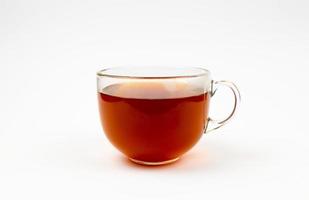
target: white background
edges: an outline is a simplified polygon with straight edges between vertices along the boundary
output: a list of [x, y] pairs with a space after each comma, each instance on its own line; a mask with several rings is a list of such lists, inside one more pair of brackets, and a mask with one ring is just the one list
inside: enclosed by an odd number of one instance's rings
[[[6, 200], [13, 199], [228, 199], [309, 199], [309, 169], [308, 89], [309, 47], [309, 2], [304, 0], [287, 1], [273, 0], [245, 1], [159, 0], [68, 1], [64, 0], [42, 1], [36, 0], [0, 0], [0, 199]], [[107, 66], [201, 66], [211, 70], [214, 79], [227, 79], [235, 81], [241, 90], [243, 99], [240, 111], [229, 125], [209, 135], [204, 135], [199, 144], [175, 164], [163, 167], [149, 168], [138, 166], [129, 162], [111, 146], [102, 132], [97, 108], [95, 71]], [[212, 101], [217, 103], [216, 109], [221, 114], [231, 98], [223, 93]]]

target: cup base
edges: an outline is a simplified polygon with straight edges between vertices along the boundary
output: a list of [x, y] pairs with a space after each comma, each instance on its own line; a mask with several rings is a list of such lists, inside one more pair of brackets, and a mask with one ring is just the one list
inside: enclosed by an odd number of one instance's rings
[[180, 158], [178, 157], [170, 160], [169, 160], [157, 162], [151, 162], [138, 160], [131, 158], [129, 158], [129, 160], [137, 164], [143, 165], [152, 166], [164, 165], [172, 163], [178, 160]]

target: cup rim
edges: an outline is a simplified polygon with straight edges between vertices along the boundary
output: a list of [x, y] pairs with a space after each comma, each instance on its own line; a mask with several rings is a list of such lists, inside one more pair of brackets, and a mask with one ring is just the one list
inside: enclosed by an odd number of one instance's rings
[[[116, 78], [135, 79], [166, 79], [185, 78], [193, 78], [205, 76], [210, 75], [210, 71], [204, 68], [200, 67], [155, 67], [157, 68], [175, 70], [197, 70], [201, 71], [199, 73], [195, 73], [191, 75], [172, 75], [152, 76], [132, 75], [113, 74], [108, 71], [114, 70], [129, 69], [129, 67], [106, 67], [96, 73], [98, 77], [105, 77]], [[144, 69], [146, 68], [136, 67], [134, 68], [130, 68], [133, 69]]]

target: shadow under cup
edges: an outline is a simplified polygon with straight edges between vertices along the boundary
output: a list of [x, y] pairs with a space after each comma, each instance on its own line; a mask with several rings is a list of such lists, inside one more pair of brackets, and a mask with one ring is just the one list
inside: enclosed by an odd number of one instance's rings
[[101, 121], [104, 131], [110, 142], [119, 150], [133, 161], [142, 164], [154, 165], [170, 163], [176, 160], [195, 145], [201, 137], [208, 122], [208, 112], [210, 97], [211, 81], [209, 71], [201, 68], [179, 68], [173, 69], [163, 68], [143, 69], [115, 68], [113, 69], [106, 69], [99, 72], [97, 77], [98, 89], [98, 98]]

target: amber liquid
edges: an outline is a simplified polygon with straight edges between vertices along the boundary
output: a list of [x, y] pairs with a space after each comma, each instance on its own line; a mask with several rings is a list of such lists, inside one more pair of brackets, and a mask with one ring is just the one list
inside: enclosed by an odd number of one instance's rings
[[103, 89], [98, 95], [101, 120], [105, 133], [112, 144], [127, 156], [136, 160], [151, 162], [161, 162], [177, 158], [194, 146], [201, 136], [208, 116], [209, 95], [201, 89], [194, 89], [183, 83], [170, 86], [158, 83], [130, 83], [126, 84], [119, 84], [111, 85]]

